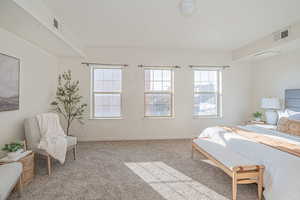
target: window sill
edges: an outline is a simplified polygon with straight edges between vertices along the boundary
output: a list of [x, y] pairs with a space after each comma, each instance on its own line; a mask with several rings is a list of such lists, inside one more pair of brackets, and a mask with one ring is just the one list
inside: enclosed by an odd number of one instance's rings
[[113, 117], [109, 118], [109, 117], [104, 118], [90, 117], [89, 120], [121, 120], [125, 118], [122, 117]]
[[223, 116], [193, 116], [193, 119], [223, 119]]
[[165, 116], [167, 117], [159, 116], [158, 117], [152, 116], [144, 116], [144, 118], [142, 118], [147, 120], [148, 118], [149, 120], [156, 119], [162, 120], [163, 119], [172, 120], [170, 119], [175, 119], [175, 116]]

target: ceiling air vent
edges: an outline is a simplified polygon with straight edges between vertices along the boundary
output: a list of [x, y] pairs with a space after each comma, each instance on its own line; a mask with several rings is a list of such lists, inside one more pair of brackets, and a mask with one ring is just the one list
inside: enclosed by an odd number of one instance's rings
[[286, 28], [281, 30], [274, 33], [273, 32], [273, 37], [274, 41], [278, 41], [285, 38], [289, 37], [290, 29], [289, 27]]
[[53, 21], [53, 25], [58, 31], [59, 28], [59, 24], [58, 20], [54, 18]]

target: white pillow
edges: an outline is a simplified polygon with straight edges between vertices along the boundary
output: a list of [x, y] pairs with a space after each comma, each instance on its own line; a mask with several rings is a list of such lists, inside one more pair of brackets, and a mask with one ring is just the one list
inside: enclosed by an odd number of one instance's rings
[[279, 120], [279, 119], [283, 117], [287, 117], [288, 119], [289, 115], [289, 114], [287, 110], [279, 110], [277, 111], [278, 117], [278, 122]]
[[288, 118], [294, 120], [300, 120], [300, 112], [293, 111], [289, 109], [286, 109], [286, 111], [288, 114], [289, 115]]
[[286, 110], [281, 110], [277, 111], [278, 115], [278, 120], [283, 117], [286, 117], [293, 120], [300, 120], [300, 112], [293, 111], [289, 109], [284, 109]]

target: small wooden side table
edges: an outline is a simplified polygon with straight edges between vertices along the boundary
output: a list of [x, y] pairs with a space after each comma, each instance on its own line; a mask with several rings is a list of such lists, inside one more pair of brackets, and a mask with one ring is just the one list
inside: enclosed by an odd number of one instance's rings
[[[27, 155], [23, 157], [18, 160], [14, 161], [15, 162], [21, 162], [23, 166], [23, 171], [21, 177], [21, 182], [22, 186], [26, 186], [28, 184], [33, 180], [34, 176], [35, 165], [34, 164], [34, 156], [35, 156], [34, 152], [32, 152]], [[0, 166], [2, 164], [10, 163], [8, 162], [0, 162]]]
[[249, 121], [248, 121], [244, 124], [249, 125], [256, 125], [258, 124], [263, 125], [267, 123], [264, 121], [257, 121], [251, 120]]

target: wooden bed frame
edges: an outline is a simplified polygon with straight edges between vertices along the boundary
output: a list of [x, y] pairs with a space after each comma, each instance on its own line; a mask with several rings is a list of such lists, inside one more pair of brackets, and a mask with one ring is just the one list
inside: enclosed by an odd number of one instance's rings
[[195, 143], [194, 142], [195, 137], [192, 141], [192, 159], [195, 151], [199, 152], [210, 160], [215, 164], [228, 175], [232, 178], [232, 200], [236, 200], [237, 198], [237, 185], [240, 184], [251, 184], [256, 183], [258, 186], [258, 200], [262, 200], [263, 182], [263, 180], [264, 166], [260, 165], [242, 166], [236, 166], [231, 169], [226, 166], [222, 163], [216, 159], [215, 159], [213, 155], [210, 154], [200, 147]]

